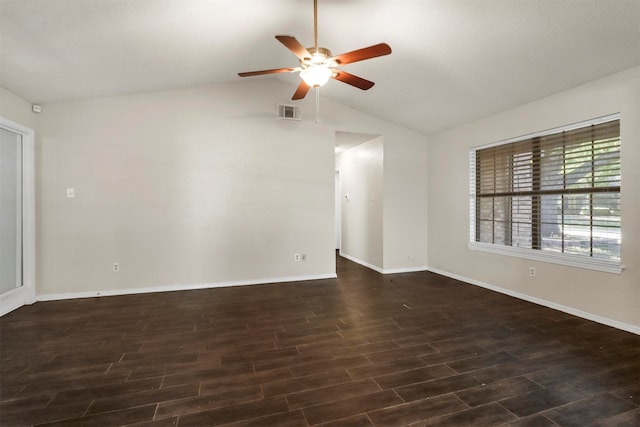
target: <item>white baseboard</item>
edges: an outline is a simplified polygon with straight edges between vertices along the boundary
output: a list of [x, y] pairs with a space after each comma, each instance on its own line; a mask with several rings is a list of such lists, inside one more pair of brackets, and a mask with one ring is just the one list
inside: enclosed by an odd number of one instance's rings
[[25, 304], [25, 300], [22, 293], [20, 289], [16, 289], [3, 293], [0, 297], [0, 317], [24, 305]]
[[428, 271], [481, 287], [517, 298], [523, 300], [547, 307], [589, 320], [639, 335], [640, 335], [640, 326], [636, 326], [597, 315], [542, 299], [518, 292], [485, 283], [480, 281], [455, 274], [436, 268], [429, 267]]
[[383, 274], [383, 269], [377, 266], [364, 261], [349, 255], [340, 251], [339, 254], [340, 256], [349, 260], [356, 263], [373, 270], [379, 273]]
[[236, 286], [247, 286], [274, 283], [308, 281], [337, 278], [337, 274], [331, 274], [304, 276], [296, 276], [281, 278], [258, 279], [254, 280], [224, 282], [197, 284], [181, 284], [153, 287], [133, 288], [95, 291], [36, 295], [36, 301], [50, 301], [71, 299], [100, 297], [105, 296], [114, 296], [135, 294], [161, 292], [181, 291], [227, 287]]
[[383, 269], [383, 274], [397, 274], [402, 273], [419, 272], [428, 271], [428, 269], [425, 265], [420, 267], [396, 268], [394, 269]]
[[411, 267], [404, 268], [388, 269], [384, 269], [356, 258], [344, 253], [340, 252], [339, 255], [349, 260], [382, 274], [397, 274], [401, 273], [414, 272], [426, 271], [429, 269], [425, 266]]

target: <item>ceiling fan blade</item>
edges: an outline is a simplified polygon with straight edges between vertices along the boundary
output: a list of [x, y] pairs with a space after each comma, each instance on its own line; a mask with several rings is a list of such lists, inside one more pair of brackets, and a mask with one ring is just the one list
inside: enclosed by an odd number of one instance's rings
[[247, 77], [260, 75], [280, 73], [291, 72], [299, 71], [301, 69], [298, 67], [295, 67], [291, 68], [283, 68], [264, 70], [248, 72], [243, 72], [237, 74], [241, 77]]
[[334, 56], [331, 60], [333, 60], [339, 65], [347, 64], [390, 54], [392, 51], [389, 45], [385, 43], [379, 43], [371, 46]]
[[298, 100], [303, 99], [306, 95], [310, 88], [310, 86], [308, 85], [302, 80], [299, 85], [296, 91], [292, 97], [292, 100]]
[[297, 41], [294, 37], [285, 35], [276, 35], [275, 38], [279, 41], [291, 51], [300, 59], [304, 60], [305, 59], [310, 59], [311, 55], [305, 47]]
[[340, 81], [348, 84], [363, 90], [367, 90], [374, 86], [374, 82], [370, 81], [354, 75], [341, 70], [335, 70], [335, 74], [331, 77]]

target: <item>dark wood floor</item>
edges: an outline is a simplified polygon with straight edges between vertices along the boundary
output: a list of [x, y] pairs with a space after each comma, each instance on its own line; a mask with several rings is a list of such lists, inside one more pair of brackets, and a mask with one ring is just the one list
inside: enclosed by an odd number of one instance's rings
[[1, 317], [0, 425], [4, 426], [43, 425], [85, 426], [116, 425], [155, 426], [302, 426], [323, 424], [335, 426], [601, 426], [640, 426], [640, 340], [638, 336], [426, 272], [383, 276], [339, 257], [339, 279], [305, 282], [36, 303]]

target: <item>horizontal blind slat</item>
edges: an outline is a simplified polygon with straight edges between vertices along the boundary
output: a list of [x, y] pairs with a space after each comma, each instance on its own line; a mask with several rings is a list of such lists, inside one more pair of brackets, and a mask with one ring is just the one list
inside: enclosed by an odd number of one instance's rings
[[[474, 200], [478, 224], [474, 241], [584, 255], [609, 259], [619, 259], [620, 232], [620, 120], [616, 119], [568, 130], [476, 150], [473, 160], [475, 174]], [[541, 228], [535, 235], [541, 242], [532, 247], [534, 225]]]

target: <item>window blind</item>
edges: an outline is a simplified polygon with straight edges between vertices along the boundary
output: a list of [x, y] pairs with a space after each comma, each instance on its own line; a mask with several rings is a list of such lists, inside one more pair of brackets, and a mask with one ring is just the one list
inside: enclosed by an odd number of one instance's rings
[[620, 120], [616, 119], [529, 137], [519, 140], [476, 150], [472, 160], [472, 189], [474, 216], [472, 235], [476, 242], [576, 255], [615, 261], [620, 261]]

